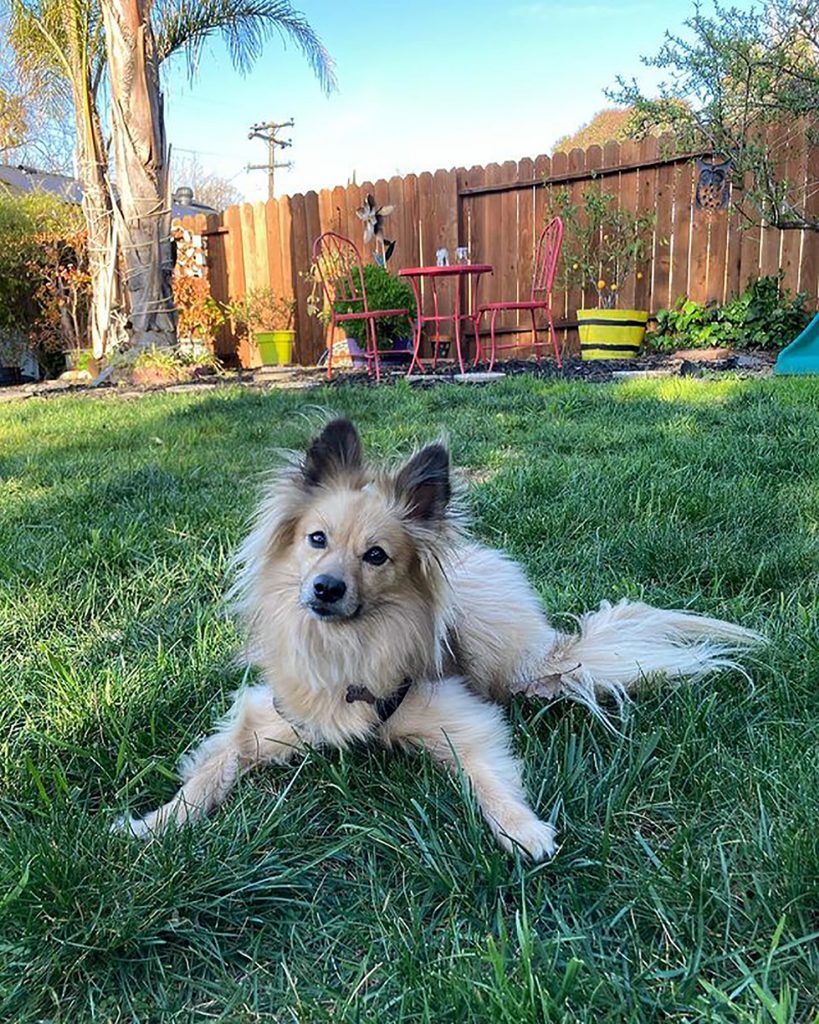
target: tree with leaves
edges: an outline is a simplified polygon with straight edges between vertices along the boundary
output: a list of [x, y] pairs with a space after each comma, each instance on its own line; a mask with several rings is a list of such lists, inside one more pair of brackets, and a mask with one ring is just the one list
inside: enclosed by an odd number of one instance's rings
[[[285, 0], [81, 0], [1, 0], [9, 21], [9, 39], [19, 70], [40, 85], [66, 97], [73, 107], [76, 127], [76, 153], [89, 241], [89, 253], [94, 299], [90, 330], [96, 354], [105, 351], [115, 279], [116, 230], [123, 258], [135, 342], [169, 342], [175, 337], [170, 289], [168, 158], [159, 75], [161, 65], [176, 54], [184, 53], [193, 79], [203, 46], [216, 35], [225, 39], [233, 65], [243, 73], [250, 69], [273, 34], [289, 36], [304, 53], [326, 91], [335, 86], [332, 60], [306, 20]], [[111, 98], [111, 127], [118, 188], [114, 193], [109, 172], [109, 143], [103, 134], [99, 103], [104, 91]]]
[[646, 97], [636, 80], [618, 79], [618, 88], [608, 94], [616, 102], [635, 107], [632, 133], [639, 137], [660, 124], [668, 127], [682, 152], [705, 150], [731, 161], [734, 181], [733, 202], [748, 223], [765, 223], [780, 229], [819, 230], [819, 183], [806, 180], [804, 168], [794, 167], [788, 157], [819, 141], [819, 0], [771, 0], [749, 11], [715, 5], [713, 15], [707, 15], [699, 4], [685, 24], [688, 33], [679, 36], [668, 33], [659, 54], [642, 62], [667, 74], [656, 98]]
[[626, 108], [608, 108], [599, 111], [586, 123], [572, 133], [559, 137], [554, 144], [552, 152], [568, 152], [574, 148], [586, 149], [593, 145], [603, 146], [608, 141], [621, 141], [629, 137], [629, 129], [633, 111]]

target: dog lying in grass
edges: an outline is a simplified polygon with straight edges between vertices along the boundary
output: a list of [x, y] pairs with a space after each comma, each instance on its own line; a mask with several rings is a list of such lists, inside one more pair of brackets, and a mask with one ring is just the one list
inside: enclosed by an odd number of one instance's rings
[[576, 699], [598, 714], [603, 697], [622, 704], [633, 686], [647, 676], [694, 678], [734, 665], [733, 655], [762, 638], [748, 630], [716, 619], [624, 601], [582, 616], [577, 636], [553, 630], [520, 568], [505, 556], [468, 538], [454, 493], [448, 451], [440, 442], [423, 448], [395, 471], [366, 464], [359, 437], [349, 420], [330, 422], [304, 455], [281, 469], [262, 502], [252, 531], [237, 554], [238, 578], [234, 591], [263, 682], [242, 690], [216, 732], [183, 760], [181, 789], [171, 801], [141, 819], [127, 818], [123, 827], [141, 838], [204, 815], [225, 799], [239, 775], [261, 763], [290, 761], [306, 746], [342, 747], [356, 741], [377, 741], [390, 747], [422, 749], [450, 770], [464, 772], [489, 827], [504, 850], [521, 849], [536, 861], [554, 854], [555, 830], [529, 807], [500, 704], [516, 693]]

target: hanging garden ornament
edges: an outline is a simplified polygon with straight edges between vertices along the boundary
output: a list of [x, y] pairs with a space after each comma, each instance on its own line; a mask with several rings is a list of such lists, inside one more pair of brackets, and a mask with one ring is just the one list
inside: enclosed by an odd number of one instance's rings
[[730, 159], [719, 162], [708, 162], [701, 159], [697, 159], [698, 175], [695, 197], [697, 208], [711, 210], [724, 208], [728, 205], [732, 164]]
[[384, 218], [393, 212], [395, 207], [391, 205], [377, 207], [374, 196], [368, 192], [363, 205], [356, 210], [356, 214], [364, 223], [364, 244], [367, 245], [374, 237], [376, 241], [376, 261], [384, 266], [391, 256], [396, 243], [384, 238]]

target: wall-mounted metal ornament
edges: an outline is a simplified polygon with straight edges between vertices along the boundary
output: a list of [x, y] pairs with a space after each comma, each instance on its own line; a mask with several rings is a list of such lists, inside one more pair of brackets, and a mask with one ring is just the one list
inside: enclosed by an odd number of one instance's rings
[[730, 189], [732, 163], [730, 159], [719, 162], [708, 162], [701, 159], [697, 159], [698, 175], [695, 195], [696, 207], [700, 209], [712, 210], [725, 208], [728, 204]]
[[364, 244], [367, 245], [374, 238], [376, 242], [375, 259], [381, 266], [385, 266], [391, 256], [395, 246], [395, 241], [386, 239], [384, 233], [384, 218], [393, 212], [395, 208], [393, 205], [388, 205], [377, 207], [374, 196], [369, 192], [362, 206], [356, 210], [356, 216], [364, 222]]

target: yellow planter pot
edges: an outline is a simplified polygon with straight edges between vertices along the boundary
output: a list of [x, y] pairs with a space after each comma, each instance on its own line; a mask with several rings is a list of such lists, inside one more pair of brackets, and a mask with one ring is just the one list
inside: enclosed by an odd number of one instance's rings
[[648, 316], [647, 311], [611, 309], [594, 309], [592, 310], [579, 310], [577, 314], [582, 359], [587, 360], [635, 358], [639, 353], [645, 335]]
[[266, 332], [257, 332], [254, 337], [258, 348], [262, 365], [286, 365], [293, 362], [293, 350], [295, 338], [295, 331], [289, 330]]

